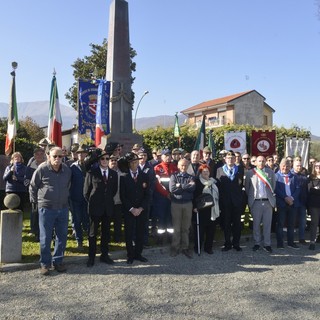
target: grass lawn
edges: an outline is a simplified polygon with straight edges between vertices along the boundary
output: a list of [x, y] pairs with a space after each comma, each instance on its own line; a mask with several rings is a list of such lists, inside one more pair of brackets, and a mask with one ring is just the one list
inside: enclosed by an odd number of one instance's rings
[[[26, 208], [24, 214], [23, 220], [22, 243], [22, 263], [31, 263], [39, 261], [39, 243], [35, 241], [35, 238], [33, 234], [30, 234], [30, 208]], [[82, 256], [88, 254], [88, 242], [86, 237], [83, 243], [84, 250], [80, 251], [77, 247], [77, 243], [72, 233], [71, 220], [69, 224], [69, 229], [66, 249], [65, 256]], [[123, 238], [121, 243], [117, 243], [111, 242], [109, 248], [110, 252], [120, 250], [125, 250], [125, 243]], [[252, 233], [249, 227], [248, 218], [248, 213], [247, 211], [245, 220], [244, 227], [242, 231], [242, 235], [248, 235]], [[217, 227], [215, 237], [215, 241], [223, 241], [223, 233], [219, 227]], [[150, 236], [150, 246], [157, 246], [156, 240]], [[113, 226], [111, 223], [111, 240], [113, 235]], [[99, 248], [97, 248], [97, 252], [99, 252]], [[98, 243], [100, 241], [98, 238]], [[124, 231], [123, 236], [124, 238]]]

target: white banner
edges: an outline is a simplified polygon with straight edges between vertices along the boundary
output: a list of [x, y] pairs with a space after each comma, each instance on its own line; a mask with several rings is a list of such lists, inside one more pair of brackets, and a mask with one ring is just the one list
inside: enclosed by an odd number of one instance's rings
[[246, 147], [246, 132], [244, 131], [238, 131], [234, 132], [226, 132], [224, 135], [224, 148], [227, 150], [231, 150], [235, 152], [239, 152], [242, 154], [241, 155], [247, 152]]
[[289, 156], [293, 157], [300, 156], [302, 160], [302, 163], [303, 167], [308, 168], [308, 159], [309, 153], [310, 141], [309, 139], [305, 139], [299, 138], [300, 139], [290, 137], [286, 138], [286, 142], [285, 157]]

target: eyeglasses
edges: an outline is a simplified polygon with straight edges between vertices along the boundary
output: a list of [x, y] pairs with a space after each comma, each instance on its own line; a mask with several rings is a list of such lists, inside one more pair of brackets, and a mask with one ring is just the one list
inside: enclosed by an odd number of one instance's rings
[[109, 160], [109, 158], [107, 157], [101, 157], [100, 160]]
[[52, 155], [53, 158], [58, 158], [56, 157], [61, 158], [64, 156], [60, 155]]
[[320, 168], [320, 165], [316, 165], [313, 167], [317, 168]]
[[249, 160], [251, 158], [245, 157], [241, 159], [245, 160]]

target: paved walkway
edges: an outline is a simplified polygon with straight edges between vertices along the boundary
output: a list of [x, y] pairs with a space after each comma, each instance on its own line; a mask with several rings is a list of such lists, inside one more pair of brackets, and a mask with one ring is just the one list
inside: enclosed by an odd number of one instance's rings
[[243, 251], [220, 252], [220, 243], [215, 244], [213, 256], [205, 253], [190, 259], [180, 254], [174, 258], [170, 257], [167, 247], [144, 250], [144, 254], [149, 260], [148, 264], [135, 261], [131, 267], [126, 264], [125, 252], [115, 252], [111, 255], [116, 261], [115, 265], [111, 266], [98, 262], [93, 268], [86, 268], [86, 257], [68, 258], [64, 259], [69, 269], [66, 274], [59, 274], [54, 271], [51, 276], [44, 277], [39, 274], [38, 265], [8, 265], [1, 268], [0, 277], [0, 319], [243, 319], [317, 319], [320, 315], [320, 243], [314, 252], [308, 250], [308, 246], [303, 246], [298, 250], [287, 248], [280, 250], [274, 249], [272, 255], [262, 250], [253, 253], [251, 241], [242, 240]]

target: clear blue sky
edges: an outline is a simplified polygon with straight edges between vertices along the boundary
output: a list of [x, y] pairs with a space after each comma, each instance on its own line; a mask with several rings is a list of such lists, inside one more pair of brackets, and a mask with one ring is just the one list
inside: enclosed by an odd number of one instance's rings
[[[204, 101], [254, 89], [264, 96], [268, 104], [275, 109], [274, 124], [287, 127], [296, 124], [320, 136], [319, 114], [320, 92], [319, 86], [320, 70], [320, 23], [317, 0], [133, 0], [129, 0], [130, 42], [138, 54], [135, 60], [137, 67], [136, 78], [133, 88], [136, 94], [135, 108], [145, 90], [150, 90], [141, 103], [137, 117], [172, 114]], [[17, 78], [17, 102], [49, 100], [50, 86], [53, 68], [57, 71], [58, 86], [61, 103], [67, 104], [64, 95], [73, 83], [71, 64], [79, 57], [90, 54], [89, 43], [101, 44], [108, 35], [108, 23], [110, 0], [58, 0], [54, 1], [32, 0], [4, 0], [1, 5], [0, 18], [1, 41], [0, 60], [0, 102], [8, 102], [11, 77], [11, 61], [18, 61]]]

